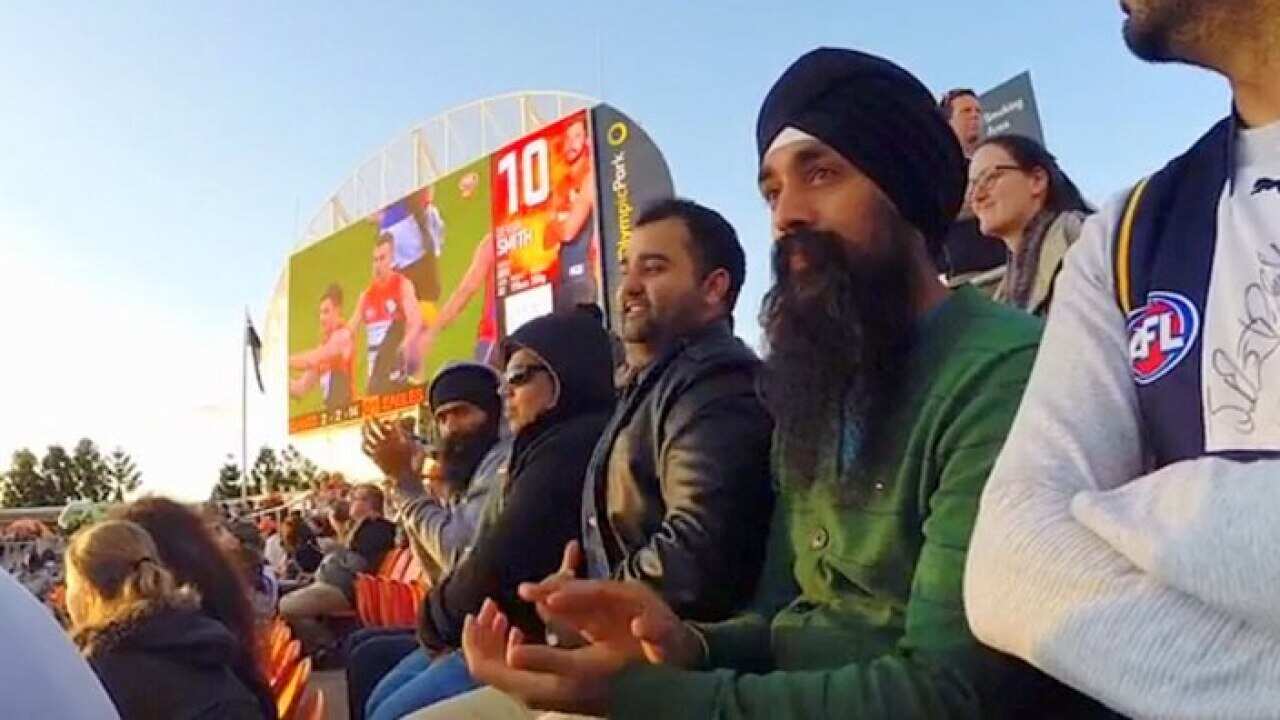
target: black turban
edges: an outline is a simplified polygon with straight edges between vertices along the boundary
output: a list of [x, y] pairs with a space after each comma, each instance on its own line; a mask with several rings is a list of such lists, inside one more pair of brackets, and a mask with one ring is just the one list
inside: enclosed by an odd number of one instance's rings
[[919, 230], [934, 251], [962, 207], [967, 178], [965, 161], [960, 146], [929, 90], [908, 71], [884, 59], [853, 50], [823, 48], [808, 52], [787, 69], [770, 90], [759, 113], [756, 132], [760, 162], [779, 133], [789, 127], [802, 131], [833, 148], [868, 176], [891, 199], [902, 216]]
[[498, 390], [498, 380], [496, 372], [487, 366], [475, 363], [462, 362], [450, 365], [441, 370], [433, 379], [428, 390], [429, 404], [434, 413], [446, 405], [457, 402], [467, 402], [486, 412], [492, 419], [500, 416], [501, 406]]

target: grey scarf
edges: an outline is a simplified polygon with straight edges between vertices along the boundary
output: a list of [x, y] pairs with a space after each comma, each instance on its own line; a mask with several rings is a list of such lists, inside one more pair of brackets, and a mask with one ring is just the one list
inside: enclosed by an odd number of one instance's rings
[[1028, 225], [1021, 244], [1010, 258], [1004, 284], [1007, 291], [1007, 302], [1018, 307], [1026, 308], [1030, 301], [1036, 280], [1045, 238], [1049, 228], [1058, 217], [1058, 213], [1047, 210], [1041, 210], [1032, 219]]

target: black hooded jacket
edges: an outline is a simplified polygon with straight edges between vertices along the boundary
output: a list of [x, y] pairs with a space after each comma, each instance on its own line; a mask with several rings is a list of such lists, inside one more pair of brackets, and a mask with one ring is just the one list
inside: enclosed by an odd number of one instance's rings
[[77, 636], [77, 641], [124, 720], [147, 720], [220, 719], [245, 720], [269, 717], [259, 699], [237, 678], [232, 668], [238, 642], [226, 627], [195, 609], [187, 610], [164, 606], [148, 606], [118, 622]]
[[558, 569], [566, 542], [578, 538], [583, 481], [593, 449], [607, 423], [614, 401], [610, 340], [597, 318], [580, 311], [543, 316], [521, 327], [505, 343], [506, 357], [523, 348], [540, 356], [560, 386], [556, 407], [516, 434], [507, 470], [500, 474], [499, 491], [490, 495], [471, 550], [421, 605], [418, 636], [425, 647], [436, 650], [460, 646], [464, 615], [477, 612], [486, 597], [496, 601], [512, 623], [534, 641], [543, 639], [544, 629], [532, 605], [519, 599], [516, 590], [521, 582], [541, 580]]

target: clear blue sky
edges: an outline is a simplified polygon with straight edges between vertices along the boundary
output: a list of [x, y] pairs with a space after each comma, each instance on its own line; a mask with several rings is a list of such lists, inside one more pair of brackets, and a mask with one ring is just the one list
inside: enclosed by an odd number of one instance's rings
[[[152, 487], [201, 494], [224, 454], [238, 450], [239, 318], [246, 303], [259, 319], [294, 238], [298, 210], [304, 222], [360, 161], [412, 124], [468, 100], [519, 89], [563, 89], [603, 97], [641, 122], [664, 150], [681, 193], [721, 209], [737, 227], [749, 252], [749, 280], [738, 322], [754, 338], [754, 314], [767, 280], [767, 220], [755, 190], [754, 121], [759, 102], [774, 79], [799, 54], [818, 45], [850, 46], [885, 54], [911, 69], [937, 92], [956, 85], [985, 89], [1025, 69], [1032, 71], [1049, 145], [1087, 194], [1099, 201], [1180, 151], [1229, 108], [1225, 82], [1201, 70], [1143, 65], [1127, 53], [1120, 36], [1121, 14], [1115, 1], [735, 3], [468, 2], [279, 3], [5, 3], [0, 9], [0, 303], [8, 320], [0, 367], [7, 398], [0, 423], [0, 460], [18, 446], [41, 447], [86, 436], [134, 451]], [[275, 440], [271, 431], [256, 427], [254, 441]]]

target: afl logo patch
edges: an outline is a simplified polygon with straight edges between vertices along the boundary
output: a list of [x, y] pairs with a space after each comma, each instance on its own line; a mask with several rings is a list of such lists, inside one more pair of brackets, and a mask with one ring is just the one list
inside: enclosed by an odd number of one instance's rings
[[1137, 385], [1149, 385], [1171, 372], [1190, 352], [1196, 341], [1200, 327], [1200, 317], [1196, 306], [1181, 294], [1162, 291], [1149, 292], [1147, 305], [1131, 312], [1127, 324], [1131, 370]]

